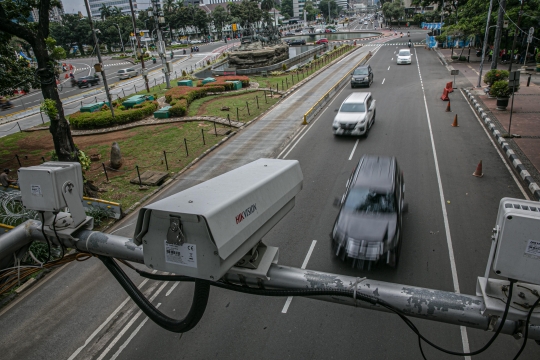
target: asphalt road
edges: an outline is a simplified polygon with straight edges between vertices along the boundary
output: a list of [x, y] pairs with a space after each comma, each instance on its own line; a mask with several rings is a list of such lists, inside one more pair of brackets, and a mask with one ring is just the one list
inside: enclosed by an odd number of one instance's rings
[[[329, 106], [307, 127], [298, 127], [296, 135], [277, 157], [300, 160], [305, 185], [296, 200], [296, 206], [265, 238], [266, 243], [280, 247], [280, 264], [300, 267], [305, 261], [310, 269], [452, 291], [474, 294], [476, 277], [483, 275], [499, 200], [505, 196], [524, 198], [523, 194], [460, 92], [451, 94], [453, 113], [445, 113], [446, 104], [439, 99], [443, 86], [451, 78], [434, 53], [417, 46], [412, 65], [395, 65], [395, 52], [402, 46], [385, 45], [373, 48], [375, 55], [370, 61], [376, 80], [370, 89], [343, 89]], [[72, 263], [31, 290], [29, 294], [11, 308], [0, 311], [0, 352], [8, 359], [205, 359], [209, 358], [232, 359], [251, 356], [262, 359], [421, 359], [416, 337], [396, 316], [297, 297], [287, 307], [285, 298], [264, 298], [212, 289], [208, 309], [196, 329], [182, 335], [166, 332], [147, 320], [138, 310], [97, 260], [92, 259], [83, 263]], [[404, 173], [409, 211], [404, 218], [403, 246], [399, 269], [393, 270], [381, 265], [369, 272], [346, 267], [331, 254], [329, 236], [337, 211], [332, 205], [334, 197], [341, 196], [348, 176], [363, 154], [395, 155]], [[352, 91], [371, 91], [377, 102], [376, 122], [367, 138], [333, 137], [330, 124], [339, 105]], [[474, 330], [461, 331], [455, 326], [413, 320], [424, 334], [435, 343], [455, 351], [464, 351], [464, 342], [472, 350], [479, 349], [492, 334]], [[147, 281], [142, 288], [162, 312], [179, 319], [186, 314], [191, 303], [192, 285]], [[515, 355], [520, 343], [503, 334], [479, 359], [508, 359]], [[217, 162], [213, 154], [185, 174], [178, 182], [196, 183], [201, 169]], [[523, 354], [522, 359], [538, 359], [538, 346], [531, 341]], [[428, 360], [453, 358], [424, 346]], [[479, 160], [483, 160], [485, 176], [481, 179], [471, 176]], [[132, 223], [126, 221], [115, 231], [131, 233]], [[460, 128], [450, 127], [455, 114], [459, 116]], [[241, 161], [238, 151], [225, 161]], [[413, 36], [413, 42], [422, 41], [423, 35]], [[305, 257], [315, 240], [310, 258]], [[299, 91], [309, 90], [309, 83]]]

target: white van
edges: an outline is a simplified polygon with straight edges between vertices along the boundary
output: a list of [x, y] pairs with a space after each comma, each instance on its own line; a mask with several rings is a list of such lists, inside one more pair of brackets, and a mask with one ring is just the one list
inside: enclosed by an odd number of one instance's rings
[[132, 77], [136, 77], [138, 75], [138, 71], [132, 68], [128, 68], [126, 69], [122, 69], [117, 72], [119, 79], [128, 79]]

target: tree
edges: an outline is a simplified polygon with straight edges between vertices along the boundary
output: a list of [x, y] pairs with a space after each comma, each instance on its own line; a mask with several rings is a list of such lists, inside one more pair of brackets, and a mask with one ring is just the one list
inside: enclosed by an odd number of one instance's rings
[[305, 2], [304, 12], [306, 12], [306, 17], [307, 21], [311, 21], [315, 20], [317, 15], [319, 12], [319, 10], [314, 7], [312, 1], [308, 0]]
[[230, 20], [230, 16], [226, 10], [221, 6], [217, 6], [214, 10], [211, 15], [212, 21], [215, 28], [218, 33], [218, 37], [222, 39], [222, 36], [223, 28], [228, 24]]
[[205, 11], [199, 7], [198, 6], [194, 12], [194, 14], [193, 25], [197, 28], [198, 32], [200, 32], [205, 35], [209, 34], [209, 27], [210, 19]]
[[122, 9], [116, 6], [115, 6], [111, 9], [110, 14], [111, 15], [109, 16], [114, 17], [122, 16]]
[[253, 1], [249, 1], [243, 0], [241, 3], [235, 2], [228, 3], [227, 7], [234, 22], [240, 23], [243, 29], [248, 29], [252, 25], [258, 23], [263, 18], [263, 13], [259, 7], [257, 2]]
[[292, 17], [294, 16], [293, 7], [293, 1], [291, 0], [282, 0], [281, 5], [281, 14], [285, 17], [287, 16]]
[[58, 44], [64, 48], [66, 52], [69, 52], [71, 48], [75, 45], [77, 46], [82, 56], [86, 56], [83, 45], [93, 43], [90, 26], [86, 17], [81, 18], [77, 15], [69, 14], [65, 14], [60, 22], [54, 22], [50, 24], [50, 36], [56, 40]]
[[111, 16], [111, 6], [107, 6], [105, 3], [99, 8], [101, 19], [103, 20], [110, 16]]
[[[338, 16], [339, 12], [339, 10], [337, 4], [334, 0], [322, 0], [319, 4], [319, 9], [325, 18], [329, 18], [332, 17], [334, 18]], [[330, 4], [330, 15], [328, 12], [328, 7]]]
[[32, 88], [39, 88], [39, 82], [35, 76], [35, 69], [31, 67], [29, 62], [20, 56], [16, 55], [17, 50], [16, 49], [9, 40], [10, 36], [4, 33], [0, 33], [0, 95], [12, 95], [15, 89], [21, 89], [27, 92]]
[[261, 7], [260, 5], [261, 10], [268, 12], [269, 11], [274, 7], [274, 0], [262, 0], [261, 3]]
[[[78, 161], [78, 150], [73, 141], [68, 123], [65, 117], [61, 101], [57, 90], [55, 78], [55, 62], [48, 49], [46, 40], [49, 36], [49, 11], [53, 6], [62, 7], [61, 1], [55, 0], [31, 0], [25, 1], [3, 0], [0, 4], [0, 31], [11, 36], [16, 35], [30, 44], [36, 57], [38, 66], [36, 72], [42, 90], [43, 98], [51, 104], [56, 115], [50, 119], [51, 123], [49, 129], [52, 135], [56, 153], [60, 161]], [[34, 23], [27, 22], [34, 7], [38, 9], [39, 14], [38, 21]]]

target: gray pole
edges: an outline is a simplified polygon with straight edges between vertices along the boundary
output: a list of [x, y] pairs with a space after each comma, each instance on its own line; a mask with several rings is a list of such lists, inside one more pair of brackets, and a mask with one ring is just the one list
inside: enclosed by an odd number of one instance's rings
[[93, 37], [96, 47], [96, 52], [101, 69], [101, 73], [103, 80], [104, 87], [111, 112], [113, 119], [114, 117], [114, 108], [112, 103], [112, 99], [109, 92], [108, 86], [100, 52], [98, 38], [97, 38], [92, 20], [90, 8], [88, 2], [88, 0], [84, 0]]
[[[152, 0], [153, 8], [154, 12], [154, 16], [156, 31], [158, 38], [159, 45], [158, 48], [158, 53], [161, 59], [166, 82], [166, 88], [169, 89], [171, 88], [169, 75], [169, 71], [167, 65], [165, 50], [165, 44], [162, 38], [162, 31], [159, 23], [158, 16], [161, 16], [160, 9], [158, 9], [158, 4], [157, 0]], [[173, 53], [173, 50], [170, 52]]]
[[116, 25], [118, 28], [119, 34], [121, 42], [122, 52], [125, 52], [123, 41], [119, 25], [117, 24], [113, 24]]
[[481, 82], [483, 67], [488, 39], [489, 35], [489, 30], [490, 26], [489, 25], [491, 14], [493, 2], [493, 0], [490, 0], [489, 10], [488, 10], [486, 26], [484, 41], [481, 62], [479, 72], [477, 87], [481, 87]]
[[[132, 17], [133, 29], [137, 44], [137, 55], [141, 54], [141, 62], [142, 68], [144, 73], [145, 68], [144, 57], [141, 52], [140, 36], [137, 30], [136, 21], [133, 4], [132, 0], [129, 0], [130, 8]], [[147, 92], [150, 93], [150, 89], [148, 83], [148, 78], [147, 76], [143, 74], [143, 77], [145, 81], [145, 84]]]
[[512, 71], [512, 67], [514, 52], [516, 44], [518, 32], [521, 30], [519, 28], [523, 11], [523, 6], [524, 0], [521, 0], [521, 4], [520, 9], [518, 20], [514, 34], [514, 37], [512, 45], [512, 50], [510, 56], [510, 62], [508, 71], [510, 72]]
[[498, 55], [500, 51], [500, 43], [502, 35], [504, 19], [506, 4], [506, 0], [499, 0], [499, 6], [497, 24], [494, 43], [492, 63], [491, 64], [491, 69], [496, 69], [498, 61]]

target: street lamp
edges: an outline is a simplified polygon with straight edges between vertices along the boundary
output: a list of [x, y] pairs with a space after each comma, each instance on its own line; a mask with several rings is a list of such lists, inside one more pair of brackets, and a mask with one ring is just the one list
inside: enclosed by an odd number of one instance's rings
[[[488, 27], [487, 26], [485, 37], [483, 46], [481, 62], [479, 72], [478, 82], [477, 87], [481, 87], [481, 79], [483, 70], [483, 66], [485, 58], [486, 49], [487, 45], [487, 41], [489, 34], [489, 29], [493, 27], [498, 27], [497, 25], [493, 25]], [[493, 55], [497, 56], [496, 54]]]
[[125, 51], [122, 37], [120, 28], [118, 24], [114, 23], [113, 25], [115, 25], [118, 29], [121, 42], [122, 52], [124, 53]]

